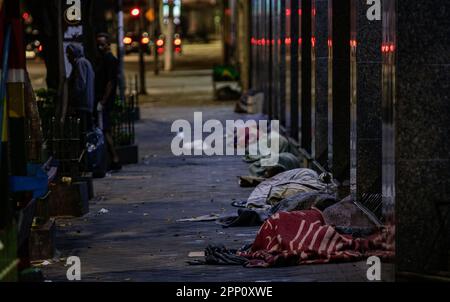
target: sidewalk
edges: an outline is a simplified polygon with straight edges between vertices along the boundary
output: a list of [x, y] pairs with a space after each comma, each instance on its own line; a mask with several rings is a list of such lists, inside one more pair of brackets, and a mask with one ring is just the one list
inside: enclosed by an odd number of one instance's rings
[[[57, 247], [63, 259], [69, 256], [79, 256], [81, 260], [82, 281], [289, 281], [293, 282], [314, 281], [365, 281], [367, 266], [364, 262], [355, 263], [299, 266], [286, 268], [252, 269], [235, 266], [191, 266], [186, 263], [190, 251], [203, 251], [208, 244], [223, 244], [230, 248], [238, 248], [254, 240], [258, 227], [224, 229], [213, 222], [176, 222], [177, 219], [210, 214], [235, 214], [237, 209], [229, 204], [234, 200], [246, 200], [252, 189], [239, 188], [237, 176], [248, 174], [248, 167], [239, 156], [211, 157], [176, 157], [171, 154], [170, 143], [175, 134], [170, 132], [171, 123], [177, 119], [192, 120], [194, 111], [202, 111], [204, 120], [215, 117], [221, 120], [243, 118], [233, 112], [233, 103], [212, 102], [209, 71], [178, 72], [153, 80], [151, 97], [141, 98], [141, 109], [142, 121], [135, 126], [141, 160], [139, 164], [127, 166], [120, 172], [94, 182], [96, 197], [90, 204], [90, 213], [83, 218], [73, 219], [58, 219]], [[66, 280], [65, 260], [43, 267], [47, 280], [60, 281]], [[108, 209], [108, 213], [98, 215], [100, 209]]]

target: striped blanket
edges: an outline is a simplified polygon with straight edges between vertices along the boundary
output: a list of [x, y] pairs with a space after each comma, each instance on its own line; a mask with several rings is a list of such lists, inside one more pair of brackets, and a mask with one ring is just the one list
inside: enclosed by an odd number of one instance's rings
[[316, 263], [355, 261], [361, 260], [374, 255], [384, 259], [393, 257], [393, 234], [389, 232], [379, 232], [367, 238], [354, 238], [350, 235], [342, 235], [337, 232], [334, 227], [325, 224], [322, 213], [316, 209], [288, 212], [279, 212], [272, 216], [262, 225], [250, 250], [238, 253], [238, 255], [248, 259], [247, 267], [262, 267], [281, 266]]

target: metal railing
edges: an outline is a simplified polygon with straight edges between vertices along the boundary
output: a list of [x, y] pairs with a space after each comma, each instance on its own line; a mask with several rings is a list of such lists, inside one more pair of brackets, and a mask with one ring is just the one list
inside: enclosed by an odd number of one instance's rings
[[138, 101], [138, 97], [136, 92], [132, 92], [126, 96], [124, 101], [117, 100], [115, 103], [111, 112], [111, 127], [113, 139], [116, 146], [133, 145], [135, 142], [135, 115], [136, 105]]
[[83, 169], [82, 162], [83, 164], [84, 150], [81, 139], [80, 118], [69, 117], [62, 125], [55, 116], [47, 120], [42, 120], [42, 124], [45, 148], [46, 148], [48, 155], [58, 161], [58, 170], [59, 176], [68, 176], [74, 178], [80, 177]]

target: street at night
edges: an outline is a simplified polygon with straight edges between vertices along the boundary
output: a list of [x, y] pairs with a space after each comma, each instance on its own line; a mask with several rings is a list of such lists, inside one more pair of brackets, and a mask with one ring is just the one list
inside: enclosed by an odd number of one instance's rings
[[[48, 1], [45, 5], [36, 0], [0, 0], [1, 113], [0, 194], [0, 281], [48, 283], [109, 282], [156, 282], [175, 285], [167, 291], [173, 297], [210, 298], [222, 291], [222, 296], [277, 296], [277, 285], [311, 282], [349, 282], [450, 281], [449, 263], [450, 109], [448, 101], [449, 51], [448, 9], [443, 1], [399, 0], [366, 1], [295, 0], [154, 0]], [[199, 286], [197, 291], [182, 285], [194, 282]], [[425, 22], [412, 22], [412, 14]], [[231, 281], [235, 287], [224, 287]]]

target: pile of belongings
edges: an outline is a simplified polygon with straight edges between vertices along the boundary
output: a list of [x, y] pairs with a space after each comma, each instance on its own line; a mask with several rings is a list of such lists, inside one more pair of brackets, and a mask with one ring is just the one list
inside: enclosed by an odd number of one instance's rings
[[243, 208], [238, 210], [238, 216], [230, 216], [218, 219], [216, 222], [224, 227], [234, 227], [257, 226], [261, 225], [270, 217], [276, 213], [281, 212], [289, 212], [309, 209], [312, 207], [322, 210], [338, 202], [338, 200], [332, 195], [326, 193], [316, 192], [301, 192], [285, 199], [284, 199], [277, 204], [268, 209], [246, 208], [244, 205]]
[[280, 211], [268, 218], [261, 227], [252, 245], [244, 247], [238, 250], [229, 250], [224, 247], [208, 246], [205, 252], [205, 260], [189, 264], [226, 264], [243, 265], [247, 267], [270, 267], [320, 263], [359, 261], [371, 256], [377, 256], [384, 260], [392, 259], [394, 255], [394, 232], [393, 227], [382, 227], [369, 215], [361, 209], [359, 205], [350, 198], [347, 198], [330, 206], [322, 204], [323, 211], [314, 206], [308, 209], [288, 212]]
[[265, 137], [259, 137], [259, 135], [257, 140], [248, 140], [249, 144], [247, 150], [251, 149], [253, 144], [258, 144], [258, 141], [261, 144], [269, 146], [272, 145], [270, 141], [271, 137], [278, 139], [279, 143], [278, 158], [278, 164], [271, 166], [266, 166], [262, 165], [261, 160], [268, 157], [266, 157], [260, 154], [252, 155], [247, 152], [244, 158], [245, 162], [250, 164], [249, 169], [250, 175], [253, 176], [269, 178], [282, 172], [298, 168], [300, 168], [300, 154], [297, 147], [287, 138], [275, 132]]
[[238, 216], [225, 217], [218, 220], [218, 223], [225, 227], [250, 226], [260, 225], [270, 216], [280, 211], [290, 211], [308, 209], [312, 206], [322, 209], [337, 202], [337, 200], [334, 196], [337, 187], [330, 181], [327, 174], [318, 175], [318, 173], [313, 170], [305, 168], [299, 168], [280, 173], [273, 177], [260, 183], [253, 191], [245, 202], [241, 203], [236, 202], [232, 203], [234, 206], [243, 207], [238, 212]]
[[[249, 169], [251, 176], [254, 176], [268, 178], [278, 173], [300, 167], [300, 161], [301, 157], [297, 146], [292, 141], [278, 133], [276, 130], [268, 129], [260, 130], [257, 123], [252, 123], [249, 125], [245, 124], [245, 125], [235, 127], [232, 132], [226, 132], [226, 138], [227, 142], [229, 141], [233, 144], [232, 147], [236, 149], [238, 154], [242, 153], [244, 156], [243, 160], [250, 165]], [[264, 146], [268, 148], [272, 145], [272, 139], [277, 140], [278, 142], [278, 149], [276, 153], [278, 156], [278, 162], [274, 165], [266, 166], [261, 162], [271, 156], [261, 154], [260, 146]], [[228, 146], [231, 146], [230, 142]]]
[[[261, 183], [255, 188], [249, 197], [246, 204], [246, 208], [257, 208], [268, 209], [277, 204], [284, 199], [303, 192], [323, 192], [333, 190], [333, 185], [326, 184], [317, 173], [313, 170], [305, 168], [299, 168], [280, 173]], [[326, 175], [322, 175], [323, 178]]]

